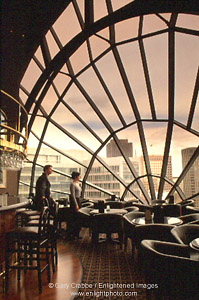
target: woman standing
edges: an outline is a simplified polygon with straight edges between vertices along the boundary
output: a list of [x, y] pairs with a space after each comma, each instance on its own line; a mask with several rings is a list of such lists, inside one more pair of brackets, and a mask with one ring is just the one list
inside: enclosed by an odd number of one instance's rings
[[71, 176], [73, 180], [71, 184], [70, 185], [70, 217], [67, 223], [67, 237], [68, 239], [75, 238], [79, 238], [79, 233], [81, 229], [79, 222], [79, 218], [78, 213], [80, 207], [81, 209], [80, 195], [81, 197], [81, 188], [79, 184], [80, 177], [80, 173], [78, 172], [72, 172]]
[[80, 174], [79, 172], [72, 172], [72, 176], [71, 174], [73, 180], [71, 184], [70, 185], [70, 207], [73, 211], [78, 212], [78, 211], [81, 206], [80, 198], [81, 194], [81, 187], [79, 186]]

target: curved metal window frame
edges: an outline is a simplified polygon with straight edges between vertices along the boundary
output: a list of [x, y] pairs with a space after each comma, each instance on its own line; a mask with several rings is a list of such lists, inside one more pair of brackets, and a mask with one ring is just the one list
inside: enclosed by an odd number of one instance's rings
[[[147, 1], [146, 6], [142, 6], [141, 1], [134, 1], [128, 4], [117, 11], [113, 12], [111, 6], [111, 1], [107, 1], [108, 12], [107, 16], [93, 23], [92, 6], [90, 0], [90, 15], [87, 15], [86, 22], [84, 23], [79, 11], [78, 16], [82, 31], [63, 47], [52, 27], [51, 30], [55, 40], [61, 51], [51, 60], [48, 55], [48, 49], [44, 37], [43, 50], [46, 58], [45, 63], [45, 69], [42, 70], [42, 74], [36, 83], [29, 96], [25, 106], [29, 112], [34, 102], [35, 106], [29, 122], [29, 134], [30, 134], [35, 118], [40, 109], [46, 119], [44, 127], [34, 159], [31, 178], [31, 186], [34, 180], [34, 176], [35, 172], [34, 167], [38, 157], [49, 122], [53, 123], [59, 129], [71, 138], [92, 155], [92, 158], [86, 172], [83, 182], [83, 192], [84, 194], [87, 177], [96, 158], [123, 186], [128, 190], [141, 201], [143, 200], [133, 192], [128, 184], [107, 166], [107, 164], [97, 155], [100, 151], [112, 137], [119, 149], [126, 163], [134, 177], [144, 197], [145, 201], [149, 203], [152, 199], [156, 199], [155, 191], [153, 183], [149, 158], [143, 126], [143, 122], [168, 122], [167, 130], [161, 175], [159, 176], [160, 182], [157, 198], [161, 199], [163, 192], [164, 186], [166, 179], [166, 173], [172, 136], [174, 125], [186, 130], [195, 136], [199, 136], [199, 132], [191, 128], [197, 100], [199, 77], [199, 70], [196, 78], [192, 101], [187, 124], [186, 126], [175, 120], [174, 116], [175, 58], [175, 32], [183, 32], [186, 34], [198, 35], [198, 31], [194, 30], [184, 29], [176, 27], [177, 13], [188, 13], [193, 14], [199, 12], [194, 10], [192, 1], [189, 3], [183, 1], [185, 6], [173, 7], [169, 0], [163, 7], [156, 3], [152, 5]], [[136, 120], [133, 124], [137, 125], [139, 135], [143, 153], [145, 165], [150, 191], [149, 196], [132, 163], [123, 150], [117, 135], [118, 130], [114, 131], [78, 80], [78, 76], [86, 69], [84, 69], [75, 76], [70, 61], [70, 57], [86, 40], [91, 63], [85, 68], [92, 66], [123, 126], [119, 131], [124, 129], [132, 125], [126, 124], [117, 106], [97, 68], [95, 62], [103, 56], [101, 55], [93, 61], [88, 39], [94, 34], [107, 27], [109, 27], [110, 34], [109, 47], [102, 55], [112, 51], [134, 114]], [[139, 30], [137, 39], [142, 59], [143, 67], [151, 111], [152, 119], [142, 119], [141, 117], [123, 65], [118, 51], [117, 46], [130, 41], [115, 43], [115, 37], [114, 24], [126, 19], [135, 17], [139, 16]], [[61, 101], [74, 115], [75, 113], [72, 109], [63, 99], [64, 95], [73, 83], [75, 84], [99, 118], [109, 132], [109, 137], [103, 142], [84, 121], [76, 114], [77, 119], [97, 138], [101, 145], [95, 153], [69, 132], [63, 128], [51, 118], [53, 113]], [[168, 40], [169, 62], [168, 66], [169, 82], [169, 96], [168, 100], [169, 104], [168, 119], [158, 119], [156, 114], [144, 46], [143, 39], [153, 36], [155, 34], [160, 34], [168, 32]], [[162, 12], [167, 12], [172, 13], [170, 21], [166, 22], [168, 27], [167, 29], [145, 35], [142, 35], [143, 19], [143, 15], [150, 14], [158, 14]], [[60, 70], [66, 63], [69, 73], [65, 75], [72, 79], [61, 96], [59, 94], [53, 82]], [[47, 114], [42, 106], [42, 102], [51, 85], [59, 98], [56, 104], [49, 115]], [[173, 194], [176, 189], [183, 200], [185, 196], [180, 192], [179, 184], [182, 180], [189, 169], [199, 155], [198, 147], [195, 154], [185, 168], [177, 181], [173, 186], [169, 194]]]

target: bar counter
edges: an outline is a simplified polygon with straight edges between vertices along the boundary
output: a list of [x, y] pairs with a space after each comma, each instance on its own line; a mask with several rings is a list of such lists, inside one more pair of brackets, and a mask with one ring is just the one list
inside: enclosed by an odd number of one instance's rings
[[5, 251], [5, 233], [10, 230], [16, 227], [16, 210], [20, 208], [23, 208], [28, 207], [28, 206], [30, 203], [29, 199], [28, 201], [23, 202], [6, 206], [0, 207], [0, 239], [1, 243], [0, 250], [0, 264], [4, 261]]

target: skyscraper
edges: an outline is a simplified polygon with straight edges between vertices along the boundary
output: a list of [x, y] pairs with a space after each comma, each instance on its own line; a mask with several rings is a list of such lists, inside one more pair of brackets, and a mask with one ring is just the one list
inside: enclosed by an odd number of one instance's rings
[[[151, 170], [152, 175], [156, 175], [160, 176], [161, 174], [163, 160], [163, 156], [161, 155], [150, 155], [149, 158]], [[171, 156], [169, 156], [167, 169], [166, 174], [166, 176], [167, 178], [172, 180], [172, 163]], [[143, 156], [141, 156], [140, 161], [140, 165], [141, 175], [145, 175], [146, 174], [146, 170]], [[156, 192], [158, 191], [159, 181], [161, 179], [154, 177], [153, 176], [153, 181], [155, 190]], [[144, 184], [146, 189], [149, 191], [148, 181], [147, 177], [145, 177], [143, 178], [143, 182]], [[170, 185], [167, 183], [165, 183], [164, 190], [166, 192], [170, 191], [169, 190]]]
[[[106, 149], [106, 156], [109, 157], [117, 157], [122, 156], [122, 155], [116, 144], [114, 140], [113, 139], [107, 144]], [[133, 157], [133, 144], [130, 142], [128, 142], [128, 139], [121, 139], [119, 140], [122, 147], [122, 149], [127, 156], [129, 157]]]
[[[195, 194], [199, 192], [199, 157], [198, 157], [193, 164], [186, 175], [183, 181], [183, 190], [186, 196], [186, 197], [190, 197]], [[196, 149], [196, 147], [190, 147], [181, 150], [182, 156], [182, 164], [183, 168], [185, 167], [192, 156]], [[199, 197], [198, 195], [195, 199], [199, 202]]]

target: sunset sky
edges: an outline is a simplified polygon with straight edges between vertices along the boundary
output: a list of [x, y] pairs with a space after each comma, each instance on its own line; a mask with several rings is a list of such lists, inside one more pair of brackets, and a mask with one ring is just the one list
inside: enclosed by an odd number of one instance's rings
[[[156, 154], [163, 155], [167, 128], [168, 110], [168, 33], [163, 33], [147, 38], [143, 38], [144, 46], [150, 78], [157, 119], [163, 121], [149, 122], [143, 122], [144, 131], [149, 155]], [[199, 56], [199, 41], [198, 36], [190, 34], [176, 33], [175, 38], [175, 120], [185, 125], [187, 124], [198, 68]], [[127, 42], [127, 39], [138, 37], [139, 18], [138, 17], [115, 24], [115, 43], [126, 42], [117, 45], [117, 49], [135, 99], [141, 118], [148, 120], [152, 119], [139, 46], [138, 41]], [[84, 120], [103, 142], [110, 133], [75, 84], [73, 83], [63, 98], [66, 104], [60, 103], [51, 118], [93, 151], [98, 149], [100, 143], [77, 119], [68, 109], [67, 105]], [[108, 122], [113, 130], [122, 129], [117, 133], [118, 138], [126, 138], [133, 143], [134, 155], [141, 156], [142, 151], [136, 123], [123, 130], [122, 123], [112, 105], [93, 68], [89, 67], [76, 78]], [[95, 65], [100, 73], [126, 124], [131, 124], [136, 120], [112, 51], [108, 51]], [[177, 126], [174, 126], [170, 154], [172, 158], [174, 176], [178, 176], [181, 171], [181, 149], [188, 147], [198, 147], [198, 136], [190, 133]], [[79, 23], [72, 4], [71, 3], [53, 26], [63, 46], [82, 30]], [[44, 141], [61, 149], [82, 149], [79, 145], [68, 137], [52, 124], [49, 124]], [[97, 58], [101, 54], [108, 48], [109, 30], [107, 28], [89, 38], [93, 59]], [[75, 75], [89, 64], [89, 56], [86, 41], [69, 59]], [[149, 15], [144, 17], [142, 35], [157, 31], [167, 29], [166, 22], [156, 15]], [[36, 63], [32, 60], [21, 84], [30, 92], [41, 73]], [[176, 26], [190, 29], [199, 30], [199, 23], [198, 16], [180, 14], [177, 20]], [[54, 81], [60, 95], [71, 81], [66, 65], [64, 65], [61, 71], [57, 76]], [[57, 101], [57, 96], [51, 86], [42, 103], [42, 107], [49, 114]], [[40, 138], [45, 119], [40, 111], [36, 118], [32, 129]], [[95, 1], [95, 20], [106, 15], [105, 1]], [[49, 31], [46, 36], [52, 60], [59, 50], [50, 32]], [[199, 102], [198, 99], [192, 125], [193, 130], [199, 131]], [[122, 0], [112, 0], [113, 11], [130, 2]], [[36, 140], [31, 134], [28, 145], [34, 148], [37, 144]], [[35, 55], [44, 67], [40, 46]], [[81, 12], [84, 8], [83, 1], [77, 1]], [[27, 96], [21, 91], [20, 96], [25, 104]], [[170, 20], [170, 14], [160, 14], [166, 20]], [[99, 154], [105, 157], [105, 147]]]

